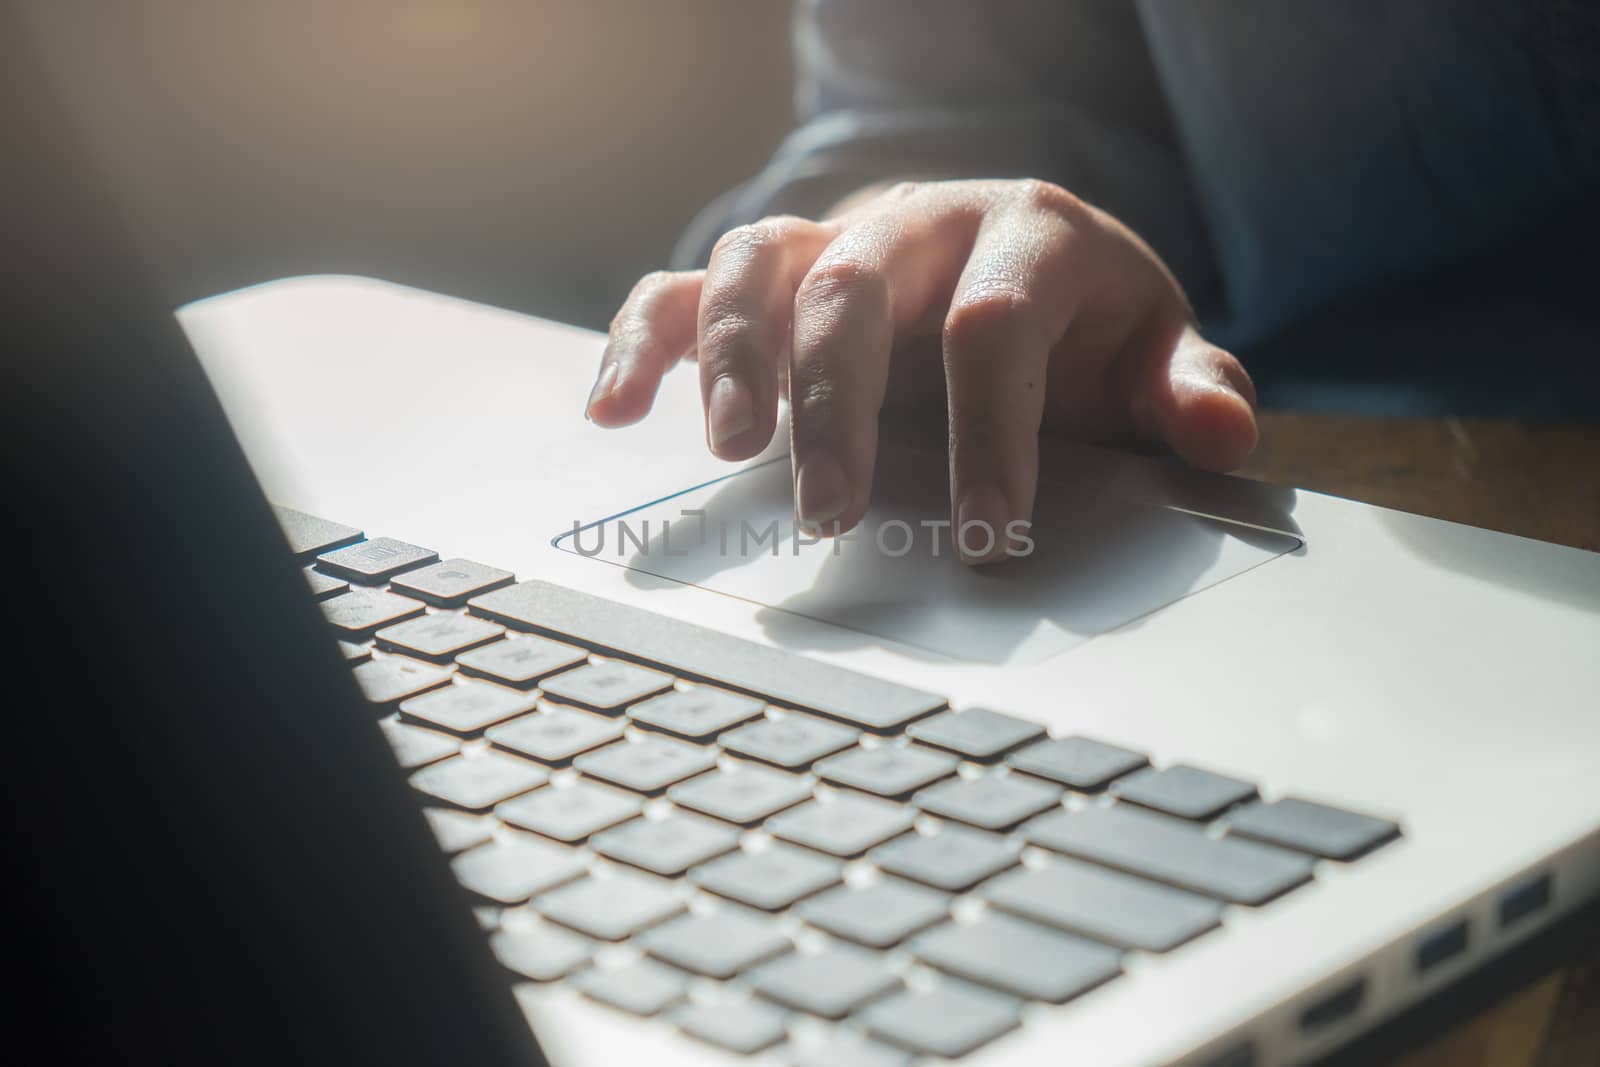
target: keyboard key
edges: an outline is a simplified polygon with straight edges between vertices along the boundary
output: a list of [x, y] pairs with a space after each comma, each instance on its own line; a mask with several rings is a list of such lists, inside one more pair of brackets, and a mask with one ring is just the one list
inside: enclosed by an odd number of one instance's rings
[[808, 709], [876, 731], [888, 731], [945, 706], [941, 697], [639, 609], [540, 581], [527, 581], [472, 599], [472, 611], [506, 624], [533, 629], [657, 662], [676, 673], [769, 697], [771, 702]]
[[436, 808], [425, 808], [423, 813], [442, 851], [452, 854], [485, 844], [492, 840], [496, 823], [493, 818], [450, 809]]
[[1001, 775], [991, 773], [974, 778], [957, 778], [931, 786], [915, 795], [915, 803], [925, 811], [989, 830], [1005, 830], [1058, 804], [1062, 795], [1061, 788], [1018, 774]]
[[1233, 837], [1211, 838], [1198, 827], [1128, 806], [1115, 806], [1045, 815], [1025, 828], [1028, 840], [1036, 845], [1238, 904], [1261, 904], [1309, 880], [1313, 871], [1311, 858]]
[[900, 988], [900, 979], [888, 966], [884, 957], [852, 948], [829, 946], [814, 954], [792, 953], [757, 968], [750, 976], [752, 987], [758, 993], [790, 1008], [831, 1019], [841, 1019], [865, 1004]]
[[513, 573], [464, 559], [454, 558], [409, 571], [392, 579], [391, 584], [397, 591], [440, 607], [461, 607], [471, 597], [511, 584], [514, 580]]
[[360, 529], [320, 518], [286, 507], [274, 505], [274, 512], [291, 550], [298, 558], [307, 559], [332, 549], [358, 541], [364, 536]]
[[403, 723], [393, 719], [383, 719], [379, 724], [401, 767], [408, 770], [413, 770], [455, 754], [460, 750], [461, 742], [447, 735]]
[[452, 672], [402, 657], [390, 657], [358, 663], [352, 672], [359, 687], [368, 701], [375, 704], [388, 705], [449, 683], [452, 678]]
[[458, 680], [455, 684], [440, 687], [402, 702], [398, 707], [402, 716], [463, 735], [476, 735], [487, 727], [533, 710], [537, 703], [534, 695], [480, 682]]
[[485, 736], [494, 744], [551, 764], [564, 764], [575, 756], [619, 739], [625, 730], [625, 722], [557, 705], [543, 705], [539, 713], [489, 728]]
[[610, 871], [606, 877], [591, 877], [535, 898], [533, 906], [547, 918], [604, 941], [620, 941], [685, 911], [685, 896], [679, 888], [668, 883], [623, 871]]
[[1070, 737], [1041, 741], [1008, 756], [1006, 762], [1016, 769], [1039, 776], [1080, 791], [1094, 791], [1104, 788], [1111, 780], [1147, 765], [1148, 759], [1139, 753], [1084, 737]]
[[370, 643], [356, 643], [339, 639], [337, 643], [342, 658], [347, 662], [353, 664], [365, 662], [371, 659], [372, 647]]
[[377, 630], [423, 614], [425, 606], [420, 602], [378, 589], [353, 587], [347, 592], [322, 601], [319, 605], [325, 617], [341, 636], [351, 640], [363, 640]]
[[1152, 770], [1120, 780], [1111, 786], [1112, 793], [1121, 799], [1183, 818], [1201, 820], [1212, 818], [1233, 805], [1256, 795], [1256, 787], [1244, 781], [1183, 765], [1177, 765], [1158, 770]]
[[504, 802], [496, 807], [496, 815], [509, 824], [562, 841], [574, 842], [638, 816], [643, 810], [643, 801], [639, 797], [581, 781], [534, 791]]
[[707, 1004], [689, 1004], [678, 1013], [676, 1020], [683, 1031], [699, 1039], [740, 1054], [752, 1054], [770, 1047], [786, 1037], [788, 1019], [785, 1013], [772, 1005], [753, 1000], [741, 1000]]
[[307, 567], [303, 572], [314, 598], [320, 601], [349, 590], [349, 583], [331, 576], [320, 573]]
[[858, 730], [803, 715], [788, 715], [778, 718], [769, 718], [741, 727], [721, 736], [719, 742], [727, 751], [787, 768], [807, 767], [816, 760], [855, 745], [861, 736]]
[[764, 827], [774, 836], [840, 857], [853, 857], [910, 829], [916, 816], [913, 809], [874, 798], [846, 793], [834, 793], [772, 817]]
[[1116, 949], [992, 911], [971, 924], [950, 923], [916, 937], [909, 946], [913, 955], [942, 970], [1026, 999], [1062, 1003], [1121, 974], [1121, 953]]
[[668, 795], [676, 804], [734, 823], [751, 824], [811, 798], [813, 789], [805, 780], [796, 776], [755, 764], [745, 764], [732, 770], [720, 769], [669, 788]]
[[608, 1005], [640, 1016], [653, 1016], [684, 999], [688, 991], [689, 977], [676, 970], [648, 960], [641, 960], [623, 967], [612, 969], [593, 968], [579, 973], [572, 982], [583, 994]]
[[538, 894], [580, 877], [586, 872], [582, 856], [573, 850], [524, 834], [517, 834], [460, 854], [451, 861], [458, 882], [473, 892], [504, 904], [520, 903]]
[[726, 979], [754, 965], [788, 951], [791, 943], [775, 922], [764, 917], [733, 910], [724, 910], [712, 914], [685, 916], [641, 935], [641, 944], [650, 955], [691, 972], [708, 977]]
[[460, 655], [456, 661], [463, 671], [486, 677], [501, 683], [522, 688], [530, 688], [547, 675], [587, 661], [587, 651], [574, 646], [535, 636], [523, 636], [505, 640], [473, 649]]
[[805, 921], [835, 936], [876, 948], [887, 948], [949, 916], [950, 899], [945, 895], [891, 878], [885, 878], [861, 888], [840, 887], [800, 904], [796, 911]]
[[703, 889], [768, 912], [780, 910], [801, 899], [838, 883], [842, 876], [842, 863], [818, 854], [780, 845], [774, 845], [760, 852], [740, 851], [695, 868], [691, 876]]
[[1042, 725], [986, 709], [973, 708], [963, 711], [946, 711], [912, 724], [906, 731], [909, 736], [921, 742], [955, 752], [966, 758], [977, 760], [992, 759], [1020, 745], [1044, 736], [1046, 730]]
[[727, 826], [694, 816], [674, 814], [661, 819], [640, 819], [596, 835], [590, 842], [595, 851], [617, 861], [627, 863], [661, 875], [675, 876], [698, 864], [733, 850], [739, 844], [739, 832]]
[[620, 712], [625, 705], [671, 687], [673, 680], [670, 675], [623, 661], [601, 661], [546, 678], [540, 685], [545, 695], [556, 700], [601, 711]]
[[445, 612], [410, 619], [378, 631], [376, 636], [379, 647], [404, 652], [437, 662], [449, 661], [458, 653], [493, 640], [505, 632], [502, 627], [477, 618]]
[[436, 552], [387, 537], [379, 537], [323, 553], [317, 557], [317, 568], [325, 573], [353, 582], [371, 585], [381, 584], [401, 572], [436, 562], [439, 558]]
[[490, 937], [491, 948], [498, 960], [509, 969], [533, 981], [548, 982], [563, 978], [587, 964], [592, 957], [592, 947], [579, 937], [547, 924], [540, 924], [526, 929], [509, 930], [501, 929]]
[[763, 701], [707, 686], [694, 686], [667, 692], [634, 705], [628, 709], [628, 715], [634, 722], [694, 740], [707, 739], [733, 726], [760, 716], [765, 708]]
[[1020, 1026], [1021, 1003], [1014, 998], [963, 984], [945, 982], [931, 990], [896, 994], [865, 1009], [861, 1019], [871, 1034], [915, 1053], [954, 1059], [966, 1054]]
[[717, 750], [652, 736], [610, 746], [577, 758], [573, 764], [585, 774], [643, 793], [657, 793], [675, 783], [715, 767], [717, 760]]
[[861, 1038], [850, 1036], [835, 1036], [823, 1042], [800, 1050], [793, 1061], [792, 1067], [910, 1067], [910, 1058], [907, 1053]]
[[1167, 951], [1219, 925], [1222, 905], [1205, 897], [1088, 864], [1060, 858], [1045, 868], [1012, 871], [984, 885], [982, 895], [994, 906], [1026, 918], [1120, 946], [1158, 952]]
[[946, 824], [936, 833], [929, 835], [908, 835], [874, 851], [870, 857], [881, 869], [949, 892], [964, 891], [996, 873], [1015, 865], [1019, 860], [1019, 853], [1001, 837]]
[[1294, 798], [1286, 798], [1275, 802], [1251, 804], [1233, 813], [1228, 818], [1229, 832], [1334, 860], [1350, 860], [1399, 835], [1400, 827], [1394, 822]]
[[885, 745], [873, 748], [856, 748], [828, 758], [817, 764], [815, 772], [825, 780], [887, 797], [899, 797], [954, 773], [959, 762], [956, 757], [905, 745]]
[[501, 802], [545, 784], [549, 774], [534, 764], [490, 750], [462, 754], [425, 767], [412, 775], [410, 781], [413, 787], [429, 795], [469, 810], [484, 811]]

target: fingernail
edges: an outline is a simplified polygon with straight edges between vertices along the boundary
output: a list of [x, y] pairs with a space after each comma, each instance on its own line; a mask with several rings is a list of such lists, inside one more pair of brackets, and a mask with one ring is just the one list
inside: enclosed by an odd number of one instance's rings
[[602, 367], [586, 404], [585, 413], [587, 418], [590, 414], [594, 405], [608, 396], [614, 387], [619, 373], [618, 363], [612, 362], [606, 362]]
[[957, 521], [954, 533], [958, 553], [963, 562], [972, 565], [992, 562], [1005, 558], [1009, 523], [1011, 519], [1009, 504], [998, 486], [991, 482], [980, 482], [965, 490], [957, 509]]
[[753, 401], [750, 392], [743, 382], [733, 376], [722, 376], [712, 384], [708, 406], [708, 432], [710, 446], [713, 452], [719, 451], [723, 445], [749, 430], [755, 422]]
[[832, 455], [820, 450], [812, 453], [800, 465], [796, 479], [796, 510], [800, 522], [810, 527], [822, 527], [836, 519], [846, 511], [850, 502], [850, 489], [842, 469]]

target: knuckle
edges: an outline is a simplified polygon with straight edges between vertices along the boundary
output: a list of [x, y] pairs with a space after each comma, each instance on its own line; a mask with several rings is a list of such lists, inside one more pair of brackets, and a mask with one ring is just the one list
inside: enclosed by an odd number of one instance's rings
[[797, 236], [801, 230], [816, 226], [814, 222], [798, 216], [790, 215], [774, 215], [760, 220], [756, 225], [762, 228], [770, 240], [780, 243], [790, 240]]
[[699, 346], [703, 362], [728, 357], [751, 339], [753, 332], [753, 325], [742, 316], [727, 314], [708, 319], [700, 331]]
[[609, 324], [609, 330], [614, 334], [619, 329], [631, 323], [642, 311], [646, 310], [657, 295], [666, 288], [672, 277], [672, 271], [659, 270], [645, 274], [635, 282], [622, 304], [613, 315]]
[[847, 300], [864, 300], [880, 303], [887, 300], [887, 280], [880, 271], [854, 258], [839, 257], [816, 263], [805, 275], [797, 293], [797, 303], [804, 305], [832, 304]]
[[1077, 217], [1087, 212], [1087, 205], [1078, 197], [1058, 184], [1035, 178], [1020, 179], [1015, 186], [1015, 197], [1023, 206], [1067, 218]]
[[636, 282], [618, 315], [619, 320], [630, 309], [647, 310], [656, 303], [680, 277], [674, 272], [666, 270], [657, 270], [644, 275]]
[[668, 287], [678, 278], [678, 273], [663, 269], [649, 272], [642, 276], [636, 284], [633, 291], [637, 294], [643, 294], [652, 293]]
[[960, 298], [950, 309], [944, 325], [944, 339], [947, 350], [956, 353], [968, 352], [1015, 332], [1019, 324], [1026, 320], [1033, 299], [1029, 295], [1013, 288], [989, 287], [969, 292]]
[[810, 431], [816, 431], [828, 424], [833, 407], [836, 386], [824, 367], [818, 366], [792, 368], [789, 382], [791, 407], [799, 421]]
[[634, 285], [627, 298], [611, 319], [607, 330], [613, 339], [632, 337], [637, 343], [645, 343], [661, 315], [669, 309], [691, 277], [690, 273], [658, 270], [642, 276]]
[[888, 199], [903, 201], [913, 199], [923, 191], [923, 183], [914, 181], [899, 181], [887, 189], [883, 195]]
[[713, 247], [711, 256], [713, 260], [722, 258], [732, 253], [745, 250], [758, 243], [760, 239], [753, 224], [745, 224], [726, 231], [718, 238]]
[[798, 219], [788, 216], [773, 216], [733, 228], [720, 236], [713, 249], [713, 259], [731, 255], [751, 259], [772, 254], [793, 236]]

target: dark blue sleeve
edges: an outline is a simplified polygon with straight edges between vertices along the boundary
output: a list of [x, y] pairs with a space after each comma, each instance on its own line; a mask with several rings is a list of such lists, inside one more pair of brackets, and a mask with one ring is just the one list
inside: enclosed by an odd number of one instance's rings
[[799, 0], [792, 25], [800, 124], [761, 173], [712, 204], [693, 224], [673, 257], [681, 267], [703, 264], [715, 239], [729, 228], [774, 213], [816, 217], [852, 191], [877, 182], [910, 178], [1039, 177], [1057, 182], [1125, 220], [1163, 254], [1192, 292], [1206, 288], [1211, 272], [1207, 238], [1135, 9], [1123, 0], [1042, 3], [1026, 0]]
[[1056, 181], [1125, 221], [1161, 252], [1191, 296], [1211, 337], [1243, 346], [1354, 293], [1497, 250], [1542, 227], [1592, 234], [1600, 191], [1600, 17], [1584, 0], [881, 0], [800, 0], [793, 21], [801, 124], [760, 174], [704, 211], [678, 248], [679, 265], [703, 263], [715, 238], [732, 226], [778, 212], [815, 216], [856, 188], [898, 178], [1031, 176]]
[[1481, 256], [1550, 227], [1589, 225], [1597, 202], [1600, 146], [1600, 17], [1571, 0], [1349, 0], [1331, 4], [1274, 0], [1139, 0], [1145, 30], [1213, 237], [1223, 291], [1213, 314], [1218, 338], [1243, 345], [1331, 302], [1386, 282]]

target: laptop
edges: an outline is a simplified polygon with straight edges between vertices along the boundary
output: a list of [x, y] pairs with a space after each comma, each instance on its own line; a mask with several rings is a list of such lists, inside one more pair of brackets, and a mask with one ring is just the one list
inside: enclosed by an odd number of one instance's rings
[[577, 416], [601, 341], [589, 332], [365, 279], [296, 278], [172, 310], [48, 80], [21, 53], [0, 64], [8, 107], [8, 339], [15, 393], [6, 422], [22, 648], [17, 671], [35, 684], [12, 757], [23, 1019], [69, 1011], [72, 1027], [20, 1026], [23, 1048], [105, 1054], [151, 1048], [175, 1062], [888, 1065], [916, 1062], [1249, 1065], [1316, 1061], [1548, 930], [1600, 894], [1599, 562], [1594, 555], [1320, 496], [1196, 474], [1147, 458], [1051, 446], [1028, 558], [971, 573], [937, 550], [938, 450], [915, 425], [887, 433], [880, 505], [854, 543], [839, 547], [786, 528], [782, 447], [734, 471], [698, 455], [694, 394], [677, 374], [646, 425], [606, 435]]

